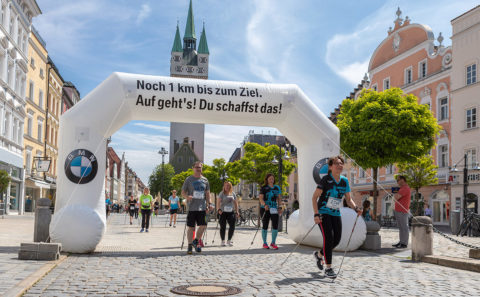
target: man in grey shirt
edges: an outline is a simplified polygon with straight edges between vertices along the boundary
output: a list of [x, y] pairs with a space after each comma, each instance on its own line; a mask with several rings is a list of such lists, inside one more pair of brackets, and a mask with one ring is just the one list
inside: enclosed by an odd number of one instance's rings
[[[201, 252], [201, 248], [199, 242], [207, 226], [205, 217], [207, 208], [211, 211], [214, 207], [210, 202], [210, 191], [208, 179], [201, 175], [203, 166], [202, 162], [198, 161], [193, 164], [193, 170], [194, 174], [188, 177], [185, 181], [182, 187], [182, 196], [186, 198], [188, 210], [186, 226], [188, 226], [187, 237], [189, 243], [187, 253], [191, 254], [194, 247], [197, 252]], [[195, 229], [195, 223], [198, 227], [195, 240], [193, 238], [193, 233]]]

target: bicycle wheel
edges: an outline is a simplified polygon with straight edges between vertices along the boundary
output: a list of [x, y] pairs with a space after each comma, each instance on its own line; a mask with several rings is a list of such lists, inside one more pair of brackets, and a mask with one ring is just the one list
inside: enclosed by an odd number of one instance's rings
[[258, 225], [258, 215], [254, 214], [252, 214], [251, 217], [251, 221], [253, 225], [253, 226], [257, 227]]

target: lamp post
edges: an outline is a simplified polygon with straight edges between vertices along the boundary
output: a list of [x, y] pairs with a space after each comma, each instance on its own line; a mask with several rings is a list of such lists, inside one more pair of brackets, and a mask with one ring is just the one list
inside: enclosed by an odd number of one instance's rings
[[163, 207], [163, 198], [164, 200], [163, 193], [164, 175], [164, 158], [167, 153], [168, 155], [168, 152], [163, 146], [160, 151], [158, 153], [162, 155], [162, 165], [161, 178], [160, 199], [160, 209], [164, 208]]
[[[283, 159], [287, 160], [291, 157], [288, 156], [288, 152], [287, 152], [290, 146], [290, 144], [286, 138], [283, 144], [277, 143], [277, 145], [279, 149], [278, 159], [278, 161], [276, 156], [275, 156], [273, 161], [271, 162], [275, 165], [279, 164], [278, 165], [278, 179], [280, 188], [282, 192], [281, 196], [281, 200], [283, 203], [283, 192], [282, 188], [283, 182]], [[278, 230], [282, 232], [282, 221], [280, 218], [279, 222], [279, 226]], [[285, 150], [285, 153], [282, 157], [282, 148], [286, 149]], [[287, 227], [286, 225], [286, 229], [287, 231]]]

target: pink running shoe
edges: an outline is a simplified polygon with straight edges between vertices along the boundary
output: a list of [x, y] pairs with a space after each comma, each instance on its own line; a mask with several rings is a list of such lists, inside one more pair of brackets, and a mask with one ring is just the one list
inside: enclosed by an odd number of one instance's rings
[[274, 243], [271, 243], [270, 246], [272, 249], [277, 250], [278, 250], [278, 246]]
[[269, 249], [269, 246], [268, 245], [264, 243], [263, 246], [264, 249]]
[[202, 240], [200, 238], [199, 242], [199, 246], [204, 247], [204, 244]]

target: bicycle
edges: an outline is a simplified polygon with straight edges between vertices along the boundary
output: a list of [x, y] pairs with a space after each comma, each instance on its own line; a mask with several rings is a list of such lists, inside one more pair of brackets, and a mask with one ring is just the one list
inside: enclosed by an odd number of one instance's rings
[[257, 226], [258, 222], [258, 216], [255, 212], [255, 208], [254, 206], [244, 210], [240, 209], [239, 212], [239, 216], [236, 221], [236, 226], [239, 226], [243, 224], [246, 225], [250, 225], [249, 221], [250, 222], [251, 221], [254, 226]]

